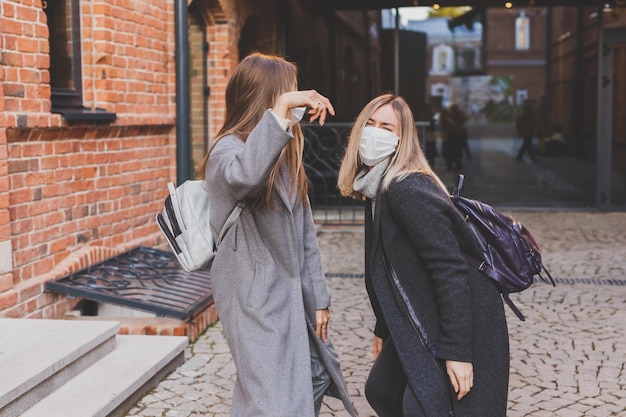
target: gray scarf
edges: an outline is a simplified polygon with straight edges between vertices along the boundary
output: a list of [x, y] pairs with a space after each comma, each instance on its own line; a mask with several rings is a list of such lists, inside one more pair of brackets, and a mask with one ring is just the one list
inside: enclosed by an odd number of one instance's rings
[[389, 158], [387, 158], [369, 169], [365, 168], [358, 173], [354, 181], [353, 189], [371, 199], [375, 199], [381, 182], [384, 175], [389, 164]]

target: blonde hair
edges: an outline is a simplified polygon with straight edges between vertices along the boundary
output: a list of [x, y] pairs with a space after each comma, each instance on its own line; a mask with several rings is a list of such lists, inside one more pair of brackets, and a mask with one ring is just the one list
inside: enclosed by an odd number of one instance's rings
[[362, 131], [374, 113], [383, 106], [390, 105], [397, 116], [400, 124], [399, 128], [400, 139], [395, 153], [392, 157], [381, 184], [381, 189], [385, 191], [394, 180], [400, 180], [412, 173], [421, 173], [429, 176], [447, 193], [447, 189], [443, 183], [430, 166], [421, 147], [412, 111], [403, 98], [389, 94], [384, 94], [373, 99], [365, 106], [358, 116], [350, 132], [345, 154], [339, 171], [337, 186], [342, 196], [351, 197], [358, 200], [365, 200], [364, 195], [354, 190], [354, 181], [359, 172], [367, 168], [362, 162], [359, 151]]
[[[235, 69], [228, 83], [226, 90], [226, 113], [224, 125], [210, 144], [208, 152], [199, 168], [199, 174], [204, 180], [206, 173], [206, 167], [211, 152], [219, 140], [229, 135], [235, 135], [245, 142], [251, 131], [260, 121], [265, 111], [273, 107], [279, 96], [297, 88], [297, 66], [277, 56], [254, 53], [244, 58]], [[294, 137], [282, 151], [278, 160], [271, 171], [266, 186], [253, 198], [252, 207], [264, 206], [271, 207], [272, 195], [276, 187], [276, 179], [278, 175], [280, 165], [286, 162], [292, 182], [290, 193], [297, 192], [297, 197], [302, 201], [307, 197], [308, 183], [303, 163], [304, 138], [300, 126], [297, 124], [292, 127], [292, 133]]]

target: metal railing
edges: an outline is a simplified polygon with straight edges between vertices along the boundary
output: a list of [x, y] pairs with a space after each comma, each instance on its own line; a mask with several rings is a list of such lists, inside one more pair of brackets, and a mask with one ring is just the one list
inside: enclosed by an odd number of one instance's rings
[[[316, 223], [324, 225], [353, 225], [364, 224], [364, 203], [348, 198], [342, 197], [336, 187], [339, 168], [344, 154], [348, 136], [352, 127], [353, 123], [325, 123], [323, 127], [313, 123], [303, 123], [302, 127], [305, 139], [304, 164], [310, 184], [309, 195], [315, 218]], [[420, 139], [424, 140], [427, 122], [416, 122]]]
[[74, 297], [80, 297], [92, 301], [124, 306], [153, 313], [157, 316], [167, 316], [186, 320], [213, 302], [209, 272], [205, 270], [186, 272], [181, 268], [172, 253], [152, 248], [139, 247], [56, 280], [47, 282], [45, 286], [46, 290]]

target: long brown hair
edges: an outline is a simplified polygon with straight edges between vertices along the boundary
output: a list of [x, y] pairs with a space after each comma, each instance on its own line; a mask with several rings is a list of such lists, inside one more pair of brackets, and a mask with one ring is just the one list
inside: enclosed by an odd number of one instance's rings
[[360, 154], [361, 133], [374, 113], [380, 108], [386, 105], [391, 105], [398, 118], [400, 125], [400, 139], [395, 153], [392, 158], [382, 181], [381, 188], [385, 191], [394, 179], [401, 179], [414, 172], [422, 173], [430, 176], [441, 188], [447, 192], [446, 187], [429, 165], [421, 146], [412, 111], [403, 98], [388, 93], [377, 97], [370, 101], [359, 114], [351, 130], [345, 154], [339, 171], [337, 185], [341, 195], [361, 200], [365, 199], [364, 195], [354, 190], [354, 181], [359, 172], [366, 168], [361, 159]]
[[[265, 111], [273, 106], [280, 95], [297, 89], [297, 66], [277, 56], [254, 53], [244, 58], [235, 69], [228, 83], [225, 96], [226, 112], [224, 125], [210, 144], [209, 151], [199, 168], [201, 179], [206, 177], [206, 167], [211, 152], [219, 140], [228, 135], [235, 135], [245, 142], [251, 131], [260, 121]], [[266, 206], [271, 207], [271, 198], [276, 186], [276, 178], [281, 164], [286, 162], [292, 185], [291, 193], [296, 192], [299, 199], [305, 200], [308, 190], [308, 183], [303, 164], [303, 158], [304, 138], [300, 126], [297, 124], [292, 127], [292, 133], [294, 137], [282, 151], [278, 160], [271, 172], [266, 185], [257, 195], [253, 197], [252, 207]]]

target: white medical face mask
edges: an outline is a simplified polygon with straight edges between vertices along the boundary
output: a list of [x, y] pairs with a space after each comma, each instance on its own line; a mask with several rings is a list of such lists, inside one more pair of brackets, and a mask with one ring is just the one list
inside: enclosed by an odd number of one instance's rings
[[306, 111], [306, 107], [297, 107], [292, 109], [292, 113], [291, 122], [292, 125], [300, 122], [302, 119]]
[[395, 152], [395, 149], [399, 141], [399, 137], [389, 131], [371, 126], [367, 126], [363, 130], [361, 137], [360, 154], [362, 160], [365, 165], [372, 167], [388, 157]]

